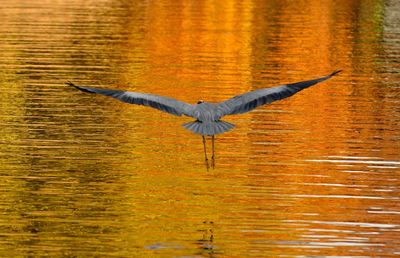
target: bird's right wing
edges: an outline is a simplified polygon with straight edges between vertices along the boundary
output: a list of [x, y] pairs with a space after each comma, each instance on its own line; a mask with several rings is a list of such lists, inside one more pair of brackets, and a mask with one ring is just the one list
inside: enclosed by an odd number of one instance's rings
[[253, 91], [240, 95], [234, 97], [230, 99], [223, 102], [217, 104], [218, 114], [221, 117], [225, 115], [239, 114], [251, 111], [252, 110], [259, 106], [266, 104], [289, 97], [300, 91], [313, 85], [326, 80], [330, 78], [340, 72], [342, 71], [340, 70], [334, 72], [327, 76], [312, 80], [299, 82], [270, 88], [266, 88]]
[[174, 98], [165, 97], [153, 94], [149, 94], [143, 93], [133, 92], [117, 90], [106, 89], [78, 86], [68, 81], [66, 84], [74, 87], [84, 92], [101, 94], [102, 95], [111, 97], [127, 103], [148, 106], [159, 110], [165, 112], [178, 116], [185, 115], [190, 116], [193, 110], [193, 106], [187, 103], [173, 99]]

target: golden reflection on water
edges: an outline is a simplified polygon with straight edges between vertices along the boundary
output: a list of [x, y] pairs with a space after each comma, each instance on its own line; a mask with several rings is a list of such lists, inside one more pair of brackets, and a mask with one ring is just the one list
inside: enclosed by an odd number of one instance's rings
[[[400, 115], [398, 107], [399, 36], [396, 1], [303, 1], [127, 1], [82, 2], [78, 1], [2, 1], [0, 32], [0, 98], [0, 195], [0, 256], [34, 256], [203, 257], [384, 256], [393, 257], [399, 254], [399, 183], [397, 178], [400, 166]], [[198, 100], [220, 101], [246, 91], [325, 75], [336, 69], [344, 69], [341, 75], [288, 99], [243, 115], [225, 118], [238, 126], [233, 131], [217, 137], [217, 169], [210, 174], [204, 169], [201, 139], [179, 126], [191, 118], [174, 117], [160, 112], [74, 91], [63, 84], [69, 80], [79, 84], [161, 94], [192, 103]]]

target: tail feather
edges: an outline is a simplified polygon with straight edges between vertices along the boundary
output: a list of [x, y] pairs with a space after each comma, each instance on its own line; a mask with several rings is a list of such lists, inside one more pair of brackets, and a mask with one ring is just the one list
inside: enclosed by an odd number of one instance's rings
[[197, 134], [206, 135], [214, 135], [223, 133], [228, 131], [235, 127], [236, 126], [228, 122], [222, 121], [207, 122], [195, 121], [187, 123], [183, 124], [183, 127]]

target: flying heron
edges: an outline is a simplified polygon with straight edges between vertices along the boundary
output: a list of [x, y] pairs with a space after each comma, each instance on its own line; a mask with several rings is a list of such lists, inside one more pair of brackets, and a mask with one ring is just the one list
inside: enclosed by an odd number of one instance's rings
[[246, 113], [262, 105], [267, 104], [289, 97], [302, 90], [318, 83], [324, 81], [341, 72], [341, 70], [337, 70], [329, 75], [316, 79], [273, 87], [260, 89], [248, 92], [219, 103], [209, 103], [201, 100], [193, 105], [167, 97], [151, 94], [118, 90], [85, 87], [76, 85], [71, 82], [65, 83], [87, 93], [95, 93], [114, 98], [127, 103], [147, 106], [178, 116], [185, 115], [196, 119], [195, 121], [184, 123], [182, 126], [196, 134], [202, 135], [205, 158], [207, 169], [209, 168], [206, 146], [206, 140], [205, 136], [211, 136], [212, 146], [211, 167], [215, 167], [214, 143], [215, 139], [215, 135], [226, 132], [234, 128], [234, 124], [221, 120], [222, 116]]

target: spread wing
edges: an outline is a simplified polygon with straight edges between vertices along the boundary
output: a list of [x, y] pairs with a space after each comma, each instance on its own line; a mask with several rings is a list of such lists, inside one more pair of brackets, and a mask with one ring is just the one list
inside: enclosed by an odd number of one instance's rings
[[185, 115], [190, 116], [193, 109], [193, 106], [187, 103], [176, 100], [172, 98], [160, 96], [159, 95], [142, 93], [125, 91], [117, 90], [94, 88], [88, 87], [78, 86], [68, 81], [66, 84], [74, 87], [84, 92], [101, 94], [102, 95], [111, 97], [127, 103], [148, 106], [159, 110], [165, 112], [178, 116]]
[[225, 115], [239, 114], [248, 112], [262, 105], [271, 103], [275, 101], [283, 99], [289, 97], [302, 90], [318, 83], [324, 81], [341, 72], [340, 70], [334, 72], [327, 76], [312, 80], [304, 81], [270, 88], [266, 88], [253, 91], [240, 95], [236, 96], [217, 105], [218, 113], [221, 117]]

